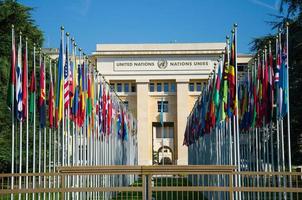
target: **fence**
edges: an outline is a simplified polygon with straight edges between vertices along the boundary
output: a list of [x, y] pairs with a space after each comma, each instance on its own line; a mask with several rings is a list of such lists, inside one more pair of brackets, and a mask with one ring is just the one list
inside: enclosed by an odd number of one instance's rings
[[[108, 166], [74, 167], [60, 167], [56, 173], [2, 174], [0, 176], [0, 200], [5, 199], [77, 199], [287, 199], [302, 199], [302, 172], [237, 172], [233, 166], [190, 165], [188, 166]], [[239, 179], [242, 187], [237, 187]], [[14, 186], [12, 190], [12, 180]]]

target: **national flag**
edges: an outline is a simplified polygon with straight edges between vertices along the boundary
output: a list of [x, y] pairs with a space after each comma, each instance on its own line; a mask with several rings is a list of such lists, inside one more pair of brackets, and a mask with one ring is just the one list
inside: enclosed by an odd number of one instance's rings
[[26, 119], [27, 117], [27, 97], [28, 99], [27, 91], [28, 83], [27, 81], [28, 77], [27, 70], [28, 72], [27, 57], [27, 43], [26, 45], [23, 56], [23, 68], [22, 73], [23, 71], [22, 78], [22, 96], [23, 112], [23, 118]]
[[35, 99], [36, 87], [35, 72], [33, 69], [31, 76], [30, 89], [29, 87], [30, 97], [29, 108], [29, 112], [32, 120], [33, 117], [35, 104]]
[[229, 66], [227, 58], [228, 58], [228, 50], [226, 46], [225, 50], [224, 61], [222, 79], [222, 86], [220, 94], [222, 97], [222, 107], [221, 120], [224, 120], [226, 117], [226, 113], [228, 109], [227, 110], [228, 104], [228, 80]]
[[40, 88], [39, 103], [40, 125], [41, 128], [44, 128], [45, 126], [46, 120], [45, 111], [46, 113], [45, 102], [45, 98], [46, 100], [45, 93], [45, 73], [44, 62], [42, 61], [40, 68]]
[[54, 126], [54, 90], [52, 74], [51, 67], [50, 68], [50, 77], [49, 88], [48, 105], [48, 110], [49, 124], [50, 128], [53, 128]]
[[280, 105], [280, 117], [282, 117], [282, 118], [287, 114], [288, 110], [287, 103], [288, 105], [288, 88], [287, 75], [288, 77], [287, 70], [288, 72], [287, 65], [287, 51], [286, 46], [283, 47], [282, 56], [282, 61], [280, 73], [280, 94], [281, 98], [279, 98], [283, 101], [281, 101], [279, 107]]
[[63, 100], [63, 92], [62, 94], [63, 86], [63, 65], [63, 42], [61, 37], [60, 45], [58, 63], [58, 67], [57, 74], [58, 72], [56, 87], [57, 87], [56, 90], [56, 126], [58, 126], [58, 123], [61, 121], [63, 113], [63, 104], [62, 106]]
[[18, 48], [18, 57], [17, 61], [16, 76], [16, 97], [17, 107], [16, 111], [17, 119], [21, 121], [23, 116], [23, 112], [22, 93], [22, 40], [20, 35], [20, 40]]
[[70, 97], [70, 87], [69, 83], [70, 79], [69, 62], [69, 58], [68, 51], [67, 42], [66, 44], [65, 58], [64, 73], [64, 109], [67, 109], [69, 107]]
[[11, 67], [9, 77], [10, 77], [9, 80], [7, 94], [7, 104], [9, 109], [13, 112], [12, 109], [13, 104], [15, 100], [13, 98], [14, 88], [16, 84], [16, 51], [15, 42], [14, 29], [12, 29], [12, 43], [11, 60]]
[[269, 46], [269, 60], [268, 77], [268, 100], [267, 117], [269, 121], [271, 121], [273, 116], [274, 96], [274, 86], [273, 82], [274, 78], [273, 63], [273, 57], [271, 49], [271, 46]]
[[99, 103], [99, 111], [98, 115], [99, 125], [100, 129], [99, 127], [99, 132], [102, 133], [103, 127], [103, 119], [102, 114], [103, 110], [102, 95], [103, 86], [102, 88], [102, 81], [101, 79], [99, 86], [99, 95], [98, 99]]
[[230, 60], [228, 73], [228, 77], [230, 101], [230, 108], [232, 113], [230, 114], [236, 115], [236, 111], [235, 113], [236, 107], [236, 79], [235, 75], [236, 57], [236, 42], [235, 33], [233, 33], [233, 37], [232, 39]]

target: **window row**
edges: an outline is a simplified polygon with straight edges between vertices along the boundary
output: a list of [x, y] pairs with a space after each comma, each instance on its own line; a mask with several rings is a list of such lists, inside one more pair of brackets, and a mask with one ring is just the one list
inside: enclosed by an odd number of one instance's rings
[[149, 91], [152, 92], [176, 92], [176, 84], [172, 82], [168, 83], [170, 82], [159, 82], [155, 83], [151, 82], [149, 84]]
[[110, 83], [110, 85], [111, 89], [116, 91], [117, 92], [123, 92], [127, 93], [132, 92], [136, 92], [136, 84], [134, 83]]
[[189, 91], [191, 92], [198, 91], [196, 92], [201, 92], [204, 84], [206, 83], [202, 82], [190, 82], [189, 85]]

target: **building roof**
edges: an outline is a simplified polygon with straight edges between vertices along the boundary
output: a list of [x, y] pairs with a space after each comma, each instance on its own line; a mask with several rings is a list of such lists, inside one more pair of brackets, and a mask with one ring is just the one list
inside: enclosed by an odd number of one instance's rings
[[177, 55], [180, 54], [190, 54], [194, 55], [199, 54], [219, 54], [223, 51], [225, 47], [225, 43], [158, 43], [156, 44], [147, 43], [143, 44], [96, 44], [96, 51], [92, 53], [92, 55], [99, 56], [103, 56], [126, 55], [159, 55], [164, 54], [162, 55], [173, 54]]

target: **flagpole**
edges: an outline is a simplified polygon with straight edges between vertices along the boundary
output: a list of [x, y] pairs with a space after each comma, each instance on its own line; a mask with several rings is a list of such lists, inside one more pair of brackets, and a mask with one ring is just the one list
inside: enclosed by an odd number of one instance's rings
[[[59, 112], [62, 112], [62, 144], [62, 161], [61, 166], [65, 166], [65, 114], [64, 101], [64, 97], [62, 97], [62, 101], [64, 102], [59, 102], [62, 104], [62, 108], [60, 108], [64, 110], [60, 111], [62, 110], [59, 110]], [[64, 28], [62, 25], [61, 29], [61, 33], [62, 47], [62, 56], [61, 60], [62, 58], [61, 63], [63, 67], [64, 68], [64, 63], [65, 65], [64, 58]], [[62, 84], [59, 86], [61, 91], [64, 91], [64, 84]], [[62, 68], [62, 73], [64, 73], [64, 69], [63, 70]], [[64, 95], [64, 92], [61, 93]], [[65, 80], [60, 80], [63, 81]]]
[[[288, 162], [289, 172], [292, 172], [291, 149], [291, 138], [290, 121], [290, 111], [289, 102], [290, 104], [289, 97], [289, 92], [290, 88], [289, 83], [289, 22], [286, 22], [286, 51], [287, 60], [286, 58], [287, 74], [286, 80], [287, 82], [287, 103], [287, 123], [288, 141]], [[292, 176], [290, 176], [290, 187], [292, 187]], [[293, 199], [293, 193], [290, 193], [290, 199]]]
[[[12, 146], [11, 153], [12, 151], [11, 160], [11, 173], [14, 174], [15, 156], [15, 150], [14, 152], [15, 144], [15, 131], [14, 123], [15, 125], [14, 118], [14, 114], [15, 110], [14, 106], [15, 102], [14, 96], [15, 78], [15, 63], [16, 59], [15, 54], [15, 40], [14, 29], [14, 25], [12, 25], [12, 47], [12, 59], [11, 63], [12, 67], [11, 76], [13, 77], [11, 81], [12, 81], [12, 83], [8, 83], [12, 85], [11, 88], [11, 113], [12, 127], [11, 125], [12, 133]], [[12, 176], [11, 179], [11, 189], [14, 189], [14, 176]], [[15, 199], [14, 198], [14, 196], [15, 195], [11, 194], [11, 200]]]
[[[34, 92], [33, 97], [34, 98], [33, 101], [34, 102], [33, 105], [33, 173], [36, 173], [36, 100], [35, 102], [36, 96], [36, 84], [34, 84], [34, 89], [33, 87]], [[34, 73], [33, 80], [34, 78], [34, 83], [36, 83], [35, 76], [36, 78], [36, 46], [34, 42], [33, 53], [33, 64], [34, 70], [33, 68]], [[36, 182], [35, 180], [35, 176], [33, 176], [33, 190], [35, 187]], [[32, 200], [35, 200], [35, 193], [33, 193], [32, 198]]]
[[[52, 143], [52, 137], [51, 135], [52, 131], [52, 127], [49, 127], [49, 142], [48, 140], [49, 146], [49, 159], [48, 168], [48, 172], [51, 173], [51, 155], [52, 151], [51, 147]], [[52, 69], [51, 71], [52, 65], [52, 61], [53, 60], [49, 59], [49, 67], [50, 81], [50, 85], [49, 90], [52, 90], [51, 86], [52, 84]], [[51, 176], [49, 176], [48, 179], [48, 187], [50, 190], [51, 186]], [[53, 109], [50, 109], [50, 105], [51, 106], [53, 105], [49, 102], [48, 101], [49, 105], [48, 103], [49, 106], [49, 110], [51, 110]], [[50, 199], [50, 193], [48, 193], [48, 199]], [[51, 99], [51, 101], [53, 101], [52, 97], [50, 97]], [[53, 115], [49, 116], [49, 117], [53, 117], [51, 116]], [[50, 118], [49, 120], [51, 120]]]
[[[46, 151], [47, 153], [47, 139], [46, 126], [45, 124], [43, 129], [44, 133], [44, 137], [43, 135], [44, 143], [44, 154], [43, 158], [44, 156], [43, 167], [43, 172], [46, 173], [47, 167], [46, 168], [47, 160], [47, 156]], [[45, 89], [44, 93], [46, 94], [46, 72], [45, 68], [46, 64], [46, 58], [44, 52], [43, 54], [43, 65], [44, 81], [44, 89]], [[44, 176], [43, 185], [44, 188], [46, 188], [46, 176]], [[43, 195], [43, 199], [47, 198], [45, 197], [46, 193], [44, 191]], [[42, 113], [45, 114], [47, 113]], [[44, 99], [43, 101], [45, 101]]]
[[[39, 136], [37, 137], [39, 137], [38, 141], [39, 139], [38, 150], [38, 172], [41, 173], [41, 147], [42, 149], [41, 144], [42, 146], [41, 141], [41, 126], [40, 124], [39, 131]], [[41, 47], [39, 50], [39, 61], [40, 73], [41, 71], [41, 66], [42, 62], [41, 53]], [[39, 176], [38, 179], [38, 187], [41, 187], [41, 176]], [[40, 200], [40, 193], [38, 193], [38, 200]]]
[[[23, 173], [22, 172], [22, 137], [22, 119], [20, 119], [20, 123], [19, 138], [19, 174]], [[21, 69], [22, 68], [22, 32], [20, 32], [20, 43], [21, 47], [18, 48], [21, 48], [21, 58], [20, 60], [18, 59], [18, 66], [19, 64]], [[19, 180], [19, 189], [23, 188], [22, 187], [22, 178], [20, 175]], [[19, 195], [18, 199], [21, 200], [21, 193], [19, 193]], [[19, 110], [19, 98], [18, 100], [18, 112]], [[18, 58], [19, 58], [20, 54], [19, 56], [19, 50], [18, 52]], [[20, 73], [20, 76], [22, 77], [22, 73]], [[22, 78], [19, 78], [21, 79], [21, 84], [22, 82]], [[21, 88], [21, 92], [22, 94], [22, 90]], [[24, 113], [20, 114], [23, 115], [23, 114]], [[22, 89], [22, 84], [21, 87]], [[23, 108], [22, 111], [23, 113]], [[21, 63], [19, 63], [20, 61]], [[22, 105], [22, 102], [21, 103]], [[23, 116], [22, 117], [23, 119]]]
[[[29, 129], [28, 112], [28, 98], [26, 98], [26, 173], [28, 173], [28, 165], [29, 147]], [[26, 70], [26, 95], [28, 95], [28, 63], [28, 39], [26, 36], [25, 41], [25, 52]], [[26, 176], [26, 189], [28, 189], [28, 176]], [[26, 193], [26, 200], [28, 200], [28, 193]]]
[[[66, 59], [67, 67], [67, 80], [68, 84], [67, 88], [68, 92], [68, 101], [67, 116], [66, 120], [67, 126], [67, 131], [66, 146], [67, 154], [66, 152], [67, 158], [67, 166], [70, 166], [70, 159], [69, 146], [70, 146], [69, 142], [70, 138], [70, 121], [69, 123], [70, 102], [71, 101], [69, 93], [70, 92], [69, 90], [70, 72], [69, 54], [69, 35], [70, 35], [69, 32], [66, 32], [66, 43], [67, 47], [66, 52], [67, 57], [64, 59]], [[67, 185], [69, 188], [70, 184], [70, 176], [68, 176], [67, 179]], [[67, 199], [69, 199], [70, 193], [67, 193]], [[63, 106], [65, 107], [65, 105]], [[64, 109], [65, 112], [65, 108]], [[64, 88], [65, 90], [65, 87]]]

